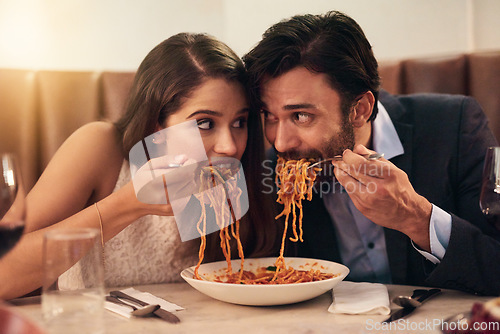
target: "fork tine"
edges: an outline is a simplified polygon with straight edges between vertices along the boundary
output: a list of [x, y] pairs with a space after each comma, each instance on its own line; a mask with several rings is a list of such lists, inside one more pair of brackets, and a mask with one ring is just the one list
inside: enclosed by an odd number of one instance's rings
[[[337, 155], [332, 158], [328, 158], [323, 160], [318, 161], [308, 166], [308, 169], [312, 168], [321, 164], [331, 161], [338, 161], [342, 160], [342, 155]], [[384, 157], [384, 153], [375, 153], [371, 154], [367, 154], [361, 155], [367, 160], [377, 160], [383, 157]]]
[[338, 155], [340, 156], [335, 156], [335, 157], [322, 160], [316, 162], [312, 164], [307, 167], [309, 169], [324, 163], [331, 161], [337, 160], [341, 160], [342, 158], [342, 156]]

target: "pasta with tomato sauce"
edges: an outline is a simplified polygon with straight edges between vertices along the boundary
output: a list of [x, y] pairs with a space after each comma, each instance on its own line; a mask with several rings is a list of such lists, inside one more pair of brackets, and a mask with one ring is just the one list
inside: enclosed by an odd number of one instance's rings
[[[286, 267], [284, 256], [284, 251], [290, 215], [292, 213], [292, 229], [293, 237], [289, 237], [292, 242], [303, 241], [302, 220], [303, 216], [302, 203], [304, 199], [311, 200], [313, 187], [317, 172], [322, 171], [320, 167], [307, 169], [312, 161], [306, 159], [296, 160], [286, 160], [280, 156], [276, 169], [276, 183], [279, 187], [277, 202], [284, 205], [284, 209], [275, 219], [285, 216], [285, 225], [279, 255], [274, 266], [258, 268], [255, 272], [244, 270], [244, 262], [243, 251], [239, 237], [239, 221], [235, 222], [236, 227], [230, 233], [236, 238], [242, 267], [236, 272], [232, 272], [229, 242], [230, 237], [228, 227], [224, 225], [223, 211], [217, 219], [220, 228], [221, 245], [228, 267], [224, 274], [215, 276], [214, 282], [242, 284], [285, 284], [320, 281], [338, 276], [338, 274], [326, 273], [316, 269], [304, 270], [295, 269], [290, 266]], [[199, 261], [195, 269], [195, 278], [201, 279], [198, 270], [202, 262], [206, 241], [205, 235], [206, 229], [206, 212], [202, 204], [202, 216], [197, 226], [202, 239], [199, 254]], [[210, 181], [207, 176], [211, 174], [224, 182], [220, 171], [212, 169], [206, 169], [199, 179], [206, 188]], [[210, 195], [209, 201], [216, 211], [216, 215], [226, 197], [225, 192], [218, 195]], [[204, 199], [200, 197], [200, 202], [204, 204]], [[296, 212], [297, 208], [299, 212], [298, 218]]]
[[[227, 270], [227, 274], [232, 274], [231, 257], [231, 249], [230, 245], [231, 235], [235, 238], [237, 245], [238, 253], [241, 260], [240, 277], [243, 273], [244, 257], [243, 248], [240, 239], [240, 222], [235, 217], [232, 206], [227, 193], [236, 194], [236, 201], [239, 201], [242, 193], [241, 189], [237, 186], [235, 178], [230, 177], [232, 173], [230, 169], [221, 169], [214, 166], [206, 166], [201, 169], [199, 182], [200, 186], [200, 191], [197, 196], [201, 206], [201, 215], [197, 225], [197, 229], [201, 237], [201, 241], [199, 251], [199, 260], [195, 268], [195, 278], [201, 279], [198, 272], [204, 257], [204, 253], [206, 246], [206, 235], [207, 215], [205, 205], [208, 202], [215, 212], [216, 222], [220, 230], [220, 246], [228, 265]], [[227, 215], [227, 210], [224, 204], [227, 200], [231, 216]], [[235, 224], [230, 224], [232, 218]]]
[[[290, 237], [290, 241], [295, 242], [299, 241], [303, 242], [302, 217], [303, 219], [302, 200], [306, 199], [310, 201], [312, 198], [312, 191], [317, 172], [322, 170], [320, 167], [307, 168], [314, 161], [306, 159], [294, 160], [287, 160], [280, 156], [277, 161], [276, 172], [276, 183], [279, 188], [277, 202], [284, 205], [283, 211], [274, 218], [277, 219], [285, 215], [284, 229], [279, 256], [275, 263], [276, 271], [273, 280], [278, 279], [281, 271], [287, 270], [284, 258], [284, 251], [289, 222], [290, 213], [292, 213], [292, 229], [293, 237]], [[298, 233], [297, 230], [297, 208], [299, 209], [298, 226]]]

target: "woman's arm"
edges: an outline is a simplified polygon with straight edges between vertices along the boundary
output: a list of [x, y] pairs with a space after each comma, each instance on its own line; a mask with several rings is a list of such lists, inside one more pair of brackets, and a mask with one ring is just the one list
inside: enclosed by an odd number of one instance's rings
[[0, 299], [10, 299], [26, 294], [40, 287], [42, 283], [42, 246], [44, 233], [51, 229], [58, 228], [89, 227], [100, 228], [98, 213], [92, 204], [97, 201], [102, 219], [104, 240], [107, 241], [141, 216], [149, 214], [167, 215], [172, 213], [169, 205], [147, 205], [137, 201], [131, 181], [117, 192], [112, 193], [124, 158], [113, 125], [100, 122], [87, 124], [69, 137], [54, 156], [39, 180], [27, 197], [28, 208], [25, 234], [16, 247], [0, 260]]
[[27, 217], [25, 233], [37, 230], [64, 220], [83, 209], [87, 206], [111, 194], [115, 185], [124, 158], [121, 152], [120, 145], [113, 125], [105, 122], [96, 122], [85, 125], [73, 133], [61, 146], [49, 163], [40, 178], [27, 196]]

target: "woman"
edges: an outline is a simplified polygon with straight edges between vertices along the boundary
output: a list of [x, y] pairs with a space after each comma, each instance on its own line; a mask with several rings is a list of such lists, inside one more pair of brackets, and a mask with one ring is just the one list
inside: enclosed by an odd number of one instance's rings
[[[250, 209], [241, 222], [241, 238], [247, 256], [270, 255], [277, 240], [268, 201], [264, 200], [258, 177], [263, 156], [263, 137], [258, 113], [249, 108], [245, 87], [246, 74], [242, 62], [228, 46], [207, 35], [181, 33], [166, 40], [153, 49], [145, 58], [137, 71], [125, 114], [116, 124], [96, 122], [85, 125], [69, 137], [56, 153], [37, 183], [27, 197], [28, 209], [25, 235], [19, 244], [0, 261], [0, 298], [10, 299], [22, 295], [41, 287], [42, 267], [41, 253], [43, 233], [54, 228], [90, 227], [101, 228], [105, 245], [105, 280], [107, 286], [117, 286], [178, 281], [181, 269], [197, 263], [199, 239], [181, 244], [174, 219], [171, 204], [146, 204], [137, 200], [130, 177], [128, 151], [140, 140], [164, 128], [190, 120], [197, 122], [208, 157], [229, 157], [241, 160], [247, 180]], [[205, 260], [209, 261], [223, 258], [217, 242], [211, 242], [207, 248]]]

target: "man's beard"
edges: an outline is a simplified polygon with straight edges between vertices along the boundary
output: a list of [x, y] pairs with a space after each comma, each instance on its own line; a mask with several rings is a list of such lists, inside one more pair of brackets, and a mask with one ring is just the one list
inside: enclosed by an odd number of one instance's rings
[[[340, 133], [335, 133], [321, 145], [319, 149], [311, 149], [304, 151], [291, 150], [283, 153], [279, 153], [280, 156], [288, 160], [299, 160], [303, 158], [309, 159], [320, 160], [331, 158], [335, 156], [340, 155], [347, 149], [353, 149], [355, 144], [354, 128], [347, 115], [343, 118]], [[335, 178], [333, 165], [330, 163], [326, 163], [321, 166], [322, 170], [318, 172], [316, 177], [317, 183], [330, 182]]]
[[331, 158], [335, 156], [340, 155], [347, 149], [353, 149], [355, 144], [354, 128], [348, 117], [343, 117], [340, 133], [334, 133], [330, 138], [320, 145], [320, 149], [311, 149], [304, 151], [292, 150], [278, 154], [288, 160], [299, 160], [303, 158], [317, 160]]

